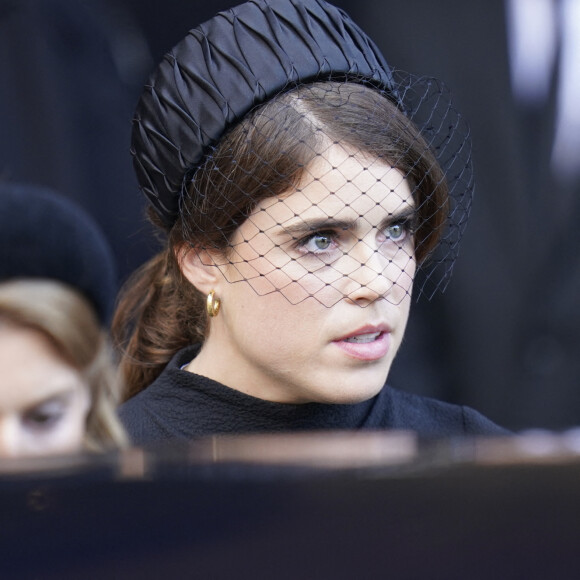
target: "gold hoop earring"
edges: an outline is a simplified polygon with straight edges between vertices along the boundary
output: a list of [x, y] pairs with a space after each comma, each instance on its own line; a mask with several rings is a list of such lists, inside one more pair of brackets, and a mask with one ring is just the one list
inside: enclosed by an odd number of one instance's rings
[[215, 297], [215, 293], [213, 289], [207, 296], [206, 305], [206, 310], [209, 317], [214, 317], [218, 314], [221, 304], [219, 298]]

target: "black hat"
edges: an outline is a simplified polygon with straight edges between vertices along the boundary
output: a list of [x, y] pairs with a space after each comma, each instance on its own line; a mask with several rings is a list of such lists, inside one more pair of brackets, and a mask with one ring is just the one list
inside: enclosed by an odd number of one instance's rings
[[108, 323], [112, 314], [116, 293], [116, 268], [112, 252], [104, 235], [95, 222], [82, 208], [63, 196], [49, 189], [25, 184], [2, 183], [0, 187], [0, 281], [18, 278], [40, 278], [60, 281], [80, 291], [93, 303], [100, 321], [104, 326]]
[[273, 97], [286, 87], [313, 81], [345, 77], [359, 77], [387, 89], [393, 86], [389, 68], [376, 46], [345, 12], [321, 0], [252, 0], [221, 13], [194, 29], [167, 54], [147, 84], [135, 114], [132, 138], [132, 152], [138, 180], [142, 190], [167, 226], [174, 224], [179, 210], [179, 199], [184, 181], [200, 163], [207, 148], [218, 140], [227, 129], [243, 117], [252, 107]]

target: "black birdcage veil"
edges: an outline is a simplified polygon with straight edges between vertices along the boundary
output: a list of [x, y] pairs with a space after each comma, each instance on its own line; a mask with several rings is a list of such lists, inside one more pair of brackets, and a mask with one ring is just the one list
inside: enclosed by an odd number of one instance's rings
[[[447, 107], [443, 118], [431, 109], [427, 129], [420, 132], [411, 119], [427, 101], [419, 99], [414, 111], [408, 110], [406, 115], [381, 91], [358, 82], [343, 80], [301, 85], [284, 92], [252, 111], [217, 144], [191, 178], [181, 209], [186, 236], [197, 249], [210, 250], [227, 281], [249, 283], [260, 296], [278, 291], [294, 304], [311, 297], [326, 306], [359, 294], [361, 285], [368, 286], [368, 297], [384, 298], [397, 303], [410, 294], [417, 267], [425, 274], [419, 292], [432, 292], [447, 281], [456, 254], [469, 203], [468, 187], [462, 187], [459, 199], [448, 195], [448, 182], [436, 154], [449, 166], [461, 164], [468, 170], [465, 143], [453, 140], [460, 119]], [[441, 93], [441, 86], [422, 81], [420, 87], [431, 89], [421, 96], [433, 99], [433, 88]], [[454, 223], [454, 215], [464, 221]], [[406, 86], [407, 96], [414, 87]]]
[[[138, 107], [133, 137], [135, 164], [142, 187], [169, 230], [176, 222], [189, 244], [212, 260], [229, 282], [249, 284], [260, 296], [278, 292], [294, 304], [313, 298], [328, 307], [343, 299], [356, 299], [364, 288], [366, 299], [356, 301], [363, 306], [379, 298], [399, 303], [411, 294], [431, 296], [448, 282], [471, 204], [472, 178], [468, 129], [452, 105], [448, 90], [435, 79], [416, 77], [388, 67], [374, 46], [343, 12], [319, 0], [265, 0], [247, 3], [217, 17], [193, 31], [165, 60]], [[223, 69], [236, 61], [229, 84], [209, 68]], [[308, 63], [300, 49], [317, 62]], [[234, 31], [234, 41], [223, 33]], [[231, 81], [242, 76], [246, 84]], [[272, 53], [263, 47], [266, 38]]]

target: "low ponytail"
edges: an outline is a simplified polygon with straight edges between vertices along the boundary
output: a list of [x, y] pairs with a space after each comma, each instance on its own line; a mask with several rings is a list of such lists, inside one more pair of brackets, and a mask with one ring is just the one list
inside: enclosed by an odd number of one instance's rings
[[115, 346], [120, 354], [120, 370], [126, 386], [123, 401], [131, 398], [154, 381], [177, 351], [186, 346], [203, 341], [206, 324], [204, 298], [182, 275], [170, 245], [168, 248], [155, 256], [133, 273], [121, 290], [112, 324], [112, 334]]

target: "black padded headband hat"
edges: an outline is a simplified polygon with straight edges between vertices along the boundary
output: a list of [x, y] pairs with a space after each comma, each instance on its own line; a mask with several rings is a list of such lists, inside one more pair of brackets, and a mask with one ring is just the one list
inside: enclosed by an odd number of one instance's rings
[[30, 185], [0, 183], [0, 282], [20, 278], [25, 279], [36, 278], [58, 280], [78, 290], [92, 302], [102, 325], [107, 326], [112, 314], [117, 288], [115, 263], [112, 252], [103, 234], [91, 217], [81, 208], [65, 197], [49, 189]]
[[149, 82], [136, 110], [132, 139], [134, 162], [140, 186], [167, 226], [173, 225], [179, 210], [179, 199], [185, 176], [190, 174], [200, 162], [208, 147], [213, 144], [254, 106], [267, 100], [289, 86], [348, 75], [364, 77], [382, 87], [392, 88], [389, 68], [375, 45], [343, 11], [321, 0], [252, 0], [221, 13], [193, 30], [166, 55]]
[[[317, 81], [335, 80], [366, 84], [375, 87], [396, 104], [418, 128], [443, 169], [449, 185], [450, 209], [446, 233], [440, 244], [446, 245], [442, 259], [430, 261], [430, 270], [422, 269], [425, 282], [420, 285], [419, 292], [431, 295], [438, 289], [444, 289], [451, 272], [470, 208], [473, 189], [469, 132], [461, 117], [454, 109], [447, 88], [436, 79], [414, 76], [389, 66], [374, 43], [344, 11], [322, 0], [250, 0], [215, 16], [195, 28], [165, 56], [148, 81], [137, 107], [133, 121], [131, 153], [140, 187], [169, 232], [179, 215], [182, 195], [193, 174], [220, 138], [252, 109], [290, 88]], [[425, 292], [426, 285], [431, 285], [434, 290]]]

